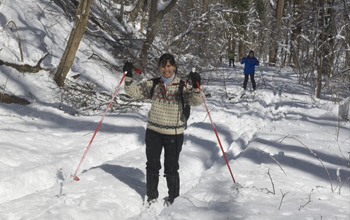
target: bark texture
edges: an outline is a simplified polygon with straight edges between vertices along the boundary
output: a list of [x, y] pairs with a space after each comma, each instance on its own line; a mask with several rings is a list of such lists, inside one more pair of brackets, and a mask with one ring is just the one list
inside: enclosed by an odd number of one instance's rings
[[58, 67], [55, 76], [54, 80], [55, 80], [58, 86], [62, 87], [68, 73], [70, 69], [73, 64], [77, 51], [85, 30], [89, 15], [90, 8], [93, 0], [82, 0], [79, 4], [76, 12], [75, 19], [75, 25], [72, 30], [65, 50]]

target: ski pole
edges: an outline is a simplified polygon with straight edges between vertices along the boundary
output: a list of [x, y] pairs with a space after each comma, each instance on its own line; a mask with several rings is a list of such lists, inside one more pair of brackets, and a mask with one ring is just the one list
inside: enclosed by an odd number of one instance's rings
[[234, 71], [237, 66], [235, 67], [234, 68], [231, 73], [227, 76], [226, 81], [229, 77]]
[[98, 125], [96, 130], [91, 139], [89, 144], [88, 145], [87, 149], [86, 149], [84, 154], [74, 174], [75, 175], [71, 175], [75, 181], [79, 181], [79, 179], [76, 175], [87, 153], [92, 143], [94, 138], [95, 138], [96, 134], [100, 127], [102, 123], [102, 122], [106, 115], [108, 111], [108, 110], [112, 103], [125, 77], [127, 73], [128, 72], [125, 72], [114, 94], [103, 116], [99, 124]]
[[[206, 104], [204, 96], [199, 84], [198, 81], [196, 82], [198, 87], [200, 91], [201, 96], [203, 100], [205, 106], [209, 117], [215, 133], [219, 144], [225, 159], [227, 165], [232, 178], [234, 183], [236, 183], [233, 175], [229, 164], [226, 156], [224, 151], [220, 140], [216, 129], [211, 117], [210, 113]], [[194, 70], [191, 71], [194, 72]]]

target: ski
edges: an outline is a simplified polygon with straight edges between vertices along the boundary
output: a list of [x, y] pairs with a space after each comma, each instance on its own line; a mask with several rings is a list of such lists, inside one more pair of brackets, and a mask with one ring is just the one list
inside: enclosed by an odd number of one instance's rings
[[169, 201], [168, 198], [169, 197], [164, 197], [163, 199], [164, 203], [163, 201], [163, 206], [168, 207], [172, 205]]
[[240, 99], [245, 91], [242, 89], [237, 89], [239, 90], [227, 98], [230, 99], [228, 100], [234, 99], [238, 97], [240, 98], [238, 99]]
[[255, 98], [256, 90], [244, 90], [242, 91], [238, 93], [238, 92], [234, 94], [233, 95], [228, 97], [229, 100], [231, 100], [238, 99], [236, 100], [244, 99], [248, 99], [251, 94], [253, 94], [253, 98], [254, 96]]
[[161, 200], [159, 200], [155, 199], [151, 201], [145, 201], [142, 206], [142, 211], [144, 211], [152, 209], [159, 209], [163, 207], [164, 208], [170, 207], [173, 204], [168, 201], [168, 197], [165, 197]]

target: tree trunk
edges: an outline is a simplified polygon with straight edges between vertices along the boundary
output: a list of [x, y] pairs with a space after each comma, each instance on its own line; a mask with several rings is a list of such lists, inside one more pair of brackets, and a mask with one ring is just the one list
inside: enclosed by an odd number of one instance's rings
[[9, 66], [19, 71], [19, 72], [23, 72], [36, 73], [42, 70], [51, 71], [55, 69], [51, 69], [43, 68], [40, 66], [42, 62], [49, 54], [50, 53], [46, 53], [38, 62], [35, 67], [28, 64], [21, 64], [11, 63], [4, 61], [0, 59], [0, 66], [2, 65]]
[[[320, 36], [319, 40], [322, 46], [320, 47], [319, 56], [320, 63], [319, 67], [318, 78], [318, 84], [316, 97], [319, 98], [321, 97], [322, 83], [322, 76], [326, 76], [330, 78], [332, 74], [332, 68], [334, 61], [334, 41], [333, 37], [335, 33], [334, 32], [334, 15], [332, 7], [334, 4], [334, 0], [320, 0], [321, 15], [322, 29], [322, 33]], [[326, 81], [329, 83], [329, 80]]]
[[[347, 29], [346, 33], [345, 48], [346, 49], [345, 56], [345, 69], [349, 67], [350, 67], [350, 50], [349, 52], [350, 46], [350, 28], [349, 26], [345, 29]], [[350, 11], [347, 4], [346, 3], [347, 0], [343, 0], [345, 13], [344, 12], [344, 17], [345, 21], [350, 22]]]
[[93, 0], [82, 0], [79, 4], [76, 12], [75, 19], [75, 25], [72, 30], [67, 44], [66, 48], [62, 57], [54, 78], [58, 86], [62, 87], [68, 73], [70, 69], [73, 64], [75, 57], [77, 51], [85, 30], [89, 15], [89, 11]]
[[345, 67], [345, 69], [349, 67], [350, 67], [350, 50], [349, 52], [350, 46], [350, 29], [348, 29], [349, 31], [347, 32], [345, 45], [346, 51]]
[[124, 13], [124, 4], [123, 0], [122, 1], [118, 1], [118, 2], [115, 0], [114, 1], [114, 3], [120, 3], [121, 7], [120, 12], [116, 17], [119, 22], [122, 22], [123, 21]]
[[327, 35], [325, 36], [326, 48], [326, 58], [325, 56], [326, 62], [326, 73], [329, 79], [333, 74], [333, 67], [335, 54], [335, 50], [334, 45], [335, 47], [335, 42], [334, 38], [336, 35], [335, 31], [334, 8], [333, 10], [335, 0], [327, 0], [327, 4], [329, 7], [326, 11], [327, 20], [326, 18], [327, 29]]
[[140, 12], [142, 7], [143, 7], [145, 0], [138, 0], [138, 1], [135, 7], [129, 14], [130, 14], [130, 18], [129, 18], [128, 22], [132, 22], [135, 29], [135, 25], [136, 19], [138, 16], [139, 12]]
[[296, 51], [292, 50], [293, 52], [293, 58], [294, 66], [298, 68], [299, 68], [298, 61], [299, 52], [301, 35], [301, 31], [302, 27], [301, 23], [302, 19], [303, 9], [304, 0], [295, 0], [294, 13], [294, 22], [295, 20], [294, 26], [297, 27], [293, 30], [292, 39], [294, 42], [295, 40], [295, 47]]
[[[236, 51], [235, 53], [236, 49], [236, 42], [234, 38], [232, 38], [231, 41], [231, 48], [234, 52], [236, 55]], [[239, 61], [237, 57], [236, 60], [238, 62], [240, 62], [240, 58]]]
[[144, 67], [147, 61], [148, 51], [155, 37], [162, 20], [165, 14], [169, 12], [175, 5], [177, 1], [178, 0], [173, 0], [168, 4], [166, 8], [160, 11], [159, 12], [157, 8], [158, 4], [158, 0], [151, 0], [151, 7], [150, 11], [148, 24], [146, 36], [146, 39], [142, 47], [141, 52], [142, 66]]
[[[284, 51], [284, 48], [282, 48], [281, 53], [281, 58], [282, 62], [281, 65], [283, 68], [286, 64], [287, 56], [287, 51]], [[286, 35], [286, 37], [284, 45], [288, 45], [288, 35]]]
[[27, 105], [31, 103], [30, 102], [22, 98], [17, 97], [12, 95], [10, 95], [3, 93], [0, 92], [0, 104], [1, 102], [4, 103], [14, 103], [23, 105]]
[[[206, 37], [206, 33], [207, 27], [206, 29], [205, 25], [202, 25], [201, 27], [201, 31], [205, 34], [201, 34], [200, 37], [200, 41], [202, 45], [200, 48], [200, 53], [203, 53], [206, 48], [204, 48]], [[203, 0], [202, 10], [202, 14], [203, 14], [208, 11], [209, 0]]]
[[284, 0], [278, 0], [277, 6], [275, 20], [276, 18], [275, 26], [274, 24], [273, 30], [271, 36], [272, 41], [269, 54], [269, 63], [271, 63], [276, 64], [277, 52], [278, 48], [277, 37], [279, 35], [279, 31], [281, 26], [282, 21], [281, 19], [283, 14], [284, 4]]
[[248, 56], [247, 55], [245, 49], [245, 44], [243, 40], [240, 40], [239, 43], [239, 56], [240, 58]]
[[142, 14], [142, 20], [141, 18], [140, 28], [139, 32], [142, 33], [144, 28], [144, 23], [146, 15], [147, 9], [147, 0], [145, 0], [143, 5]]
[[[318, 70], [317, 80], [317, 84], [316, 97], [319, 98], [321, 97], [322, 82], [322, 78], [324, 71], [324, 59], [323, 59], [325, 55], [325, 41], [324, 43], [325, 33], [326, 29], [324, 19], [325, 21], [325, 0], [320, 0], [318, 6], [319, 4], [319, 10], [321, 14], [317, 17], [320, 17], [319, 24], [322, 24], [319, 26], [323, 29], [320, 31], [322, 31], [319, 37], [319, 41], [322, 46], [321, 46], [319, 51], [318, 52], [318, 60], [317, 64], [318, 66], [317, 70]], [[319, 46], [318, 44], [317, 47]]]

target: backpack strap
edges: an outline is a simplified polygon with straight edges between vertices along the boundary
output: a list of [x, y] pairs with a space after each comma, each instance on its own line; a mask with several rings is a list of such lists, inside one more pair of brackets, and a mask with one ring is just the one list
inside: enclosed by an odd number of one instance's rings
[[152, 99], [154, 91], [154, 90], [157, 84], [160, 83], [160, 77], [151, 79], [153, 82], [153, 83], [152, 87], [150, 91], [150, 96]]
[[184, 113], [184, 101], [183, 90], [185, 82], [182, 80], [180, 80], [179, 89], [180, 96], [182, 104], [182, 109]]
[[180, 91], [179, 92], [181, 97], [179, 98], [181, 98], [183, 113], [183, 115], [186, 121], [185, 125], [187, 129], [187, 120], [189, 119], [190, 113], [190, 105], [185, 105], [184, 97], [183, 92], [183, 90], [185, 82], [182, 79], [180, 82], [179, 89]]

